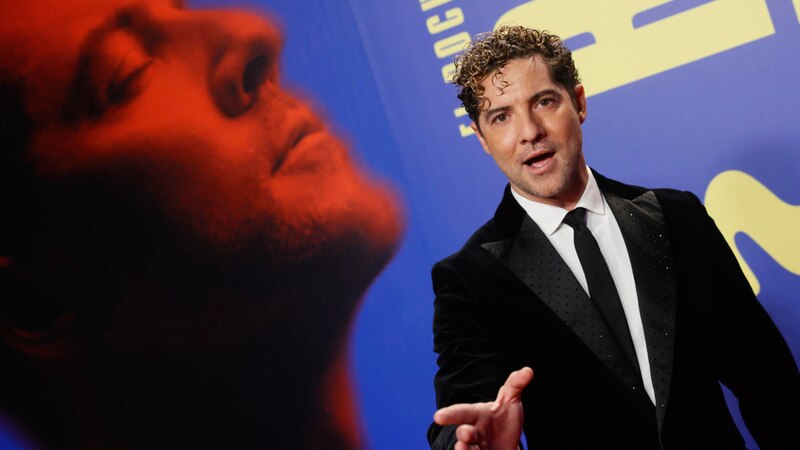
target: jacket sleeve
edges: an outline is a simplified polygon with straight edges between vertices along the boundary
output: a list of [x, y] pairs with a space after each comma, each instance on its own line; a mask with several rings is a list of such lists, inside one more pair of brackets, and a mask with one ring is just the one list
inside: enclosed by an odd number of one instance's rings
[[[491, 319], [462, 273], [456, 269], [451, 261], [446, 260], [435, 265], [432, 272], [433, 285], [435, 293], [433, 326], [434, 340], [434, 350], [438, 355], [438, 370], [434, 382], [438, 408], [460, 403], [486, 402], [495, 400], [498, 391], [512, 369], [504, 367], [488, 328], [487, 321]], [[442, 427], [433, 423], [428, 429], [428, 440], [433, 450], [451, 450], [455, 443], [455, 426]]]
[[741, 413], [750, 431], [762, 450], [800, 448], [800, 434], [797, 429], [800, 424], [800, 374], [791, 352], [779, 331], [754, 294], [729, 246], [697, 197], [691, 196], [701, 215], [705, 233], [711, 249], [717, 293], [721, 308], [717, 366], [719, 371], [719, 379], [737, 396]]

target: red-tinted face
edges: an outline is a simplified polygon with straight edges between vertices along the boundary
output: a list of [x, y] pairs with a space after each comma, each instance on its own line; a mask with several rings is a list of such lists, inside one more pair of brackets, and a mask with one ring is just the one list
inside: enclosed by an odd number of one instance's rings
[[488, 105], [479, 115], [480, 130], [473, 125], [480, 142], [486, 152], [491, 155], [517, 192], [532, 200], [570, 209], [577, 202], [585, 187], [588, 177], [582, 150], [582, 138], [581, 125], [586, 116], [586, 102], [582, 85], [575, 86], [574, 99], [565, 88], [552, 80], [548, 68], [539, 55], [529, 58], [520, 58], [512, 60], [498, 72], [490, 74], [482, 83]]
[[[34, 127], [27, 153], [37, 178], [53, 186], [81, 186], [89, 192], [104, 192], [108, 208], [135, 210], [138, 215], [126, 216], [115, 236], [120, 242], [167, 229], [187, 238], [166, 251], [174, 263], [212, 256], [216, 259], [203, 266], [238, 272], [234, 278], [244, 284], [263, 276], [272, 285], [270, 295], [313, 297], [317, 288], [333, 303], [337, 294], [329, 286], [342, 286], [341, 291], [357, 297], [389, 258], [402, 230], [396, 201], [384, 187], [367, 178], [352, 161], [346, 147], [305, 103], [288, 94], [278, 83], [279, 34], [268, 20], [239, 11], [192, 11], [166, 0], [86, 0], [21, 2], [1, 0], [2, 68], [23, 82], [22, 100]], [[139, 293], [154, 299], [161, 288], [150, 274], [134, 282]], [[231, 286], [242, 295], [254, 296], [244, 285]], [[214, 297], [224, 297], [227, 286], [215, 286]], [[319, 274], [332, 278], [317, 287], [314, 277]], [[126, 261], [127, 266], [146, 265], [151, 261]], [[228, 259], [246, 267], [225, 267]], [[289, 276], [258, 272], [284, 270]], [[104, 210], [90, 212], [105, 219]], [[289, 286], [276, 286], [283, 279]]]

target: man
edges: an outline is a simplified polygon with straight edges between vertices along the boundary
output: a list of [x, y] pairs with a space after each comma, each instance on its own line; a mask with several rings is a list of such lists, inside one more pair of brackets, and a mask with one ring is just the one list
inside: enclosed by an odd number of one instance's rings
[[727, 385], [738, 397], [743, 416], [762, 449], [800, 448], [798, 433], [800, 382], [796, 365], [782, 337], [752, 293], [728, 247], [697, 198], [689, 192], [644, 189], [609, 180], [585, 166], [581, 129], [587, 113], [586, 98], [570, 53], [557, 36], [526, 28], [505, 26], [476, 40], [457, 61], [455, 81], [479, 141], [510, 181], [494, 218], [478, 230], [460, 251], [436, 264], [432, 272], [435, 294], [434, 347], [439, 356], [435, 385], [439, 407], [428, 435], [432, 449], [515, 449], [524, 431], [531, 449], [741, 449], [745, 446], [728, 411], [719, 383]]
[[38, 438], [45, 449], [359, 448], [360, 442], [347, 371], [347, 329], [363, 293], [394, 252], [402, 227], [396, 200], [386, 187], [365, 176], [351, 160], [346, 148], [307, 105], [286, 92], [278, 81], [279, 35], [272, 23], [243, 11], [193, 11], [167, 0], [90, 0], [29, 2], [2, 0], [0, 4], [0, 159], [0, 307], [1, 365], [0, 411]]

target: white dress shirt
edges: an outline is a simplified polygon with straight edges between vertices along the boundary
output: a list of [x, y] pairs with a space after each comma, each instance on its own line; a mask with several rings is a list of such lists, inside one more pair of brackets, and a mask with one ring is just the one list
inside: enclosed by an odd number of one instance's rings
[[[607, 202], [601, 193], [592, 172], [587, 168], [589, 176], [587, 186], [576, 206], [587, 209], [586, 225], [593, 235], [607, 264], [620, 298], [632, 339], [645, 389], [654, 405], [655, 399], [643, 326], [640, 314], [637, 293], [631, 264], [625, 243], [618, 224]], [[562, 208], [529, 200], [518, 193], [512, 188], [511, 193], [530, 217], [545, 234], [588, 295], [589, 293], [585, 275], [579, 260], [574, 244], [572, 227], [562, 223], [568, 211]]]

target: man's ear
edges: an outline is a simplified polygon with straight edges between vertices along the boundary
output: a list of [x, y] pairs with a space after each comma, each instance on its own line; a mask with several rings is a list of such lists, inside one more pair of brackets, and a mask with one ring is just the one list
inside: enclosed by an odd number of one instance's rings
[[0, 254], [0, 309], [4, 317], [0, 318], [0, 338], [11, 348], [33, 359], [44, 361], [68, 357], [78, 351], [78, 341], [74, 332], [75, 314], [70, 312], [56, 312], [40, 298], [32, 280], [16, 268], [12, 258]]
[[470, 126], [474, 132], [480, 143], [483, 149], [486, 153], [491, 155], [491, 153], [487, 144], [480, 130], [474, 121], [470, 123]]
[[575, 101], [577, 110], [579, 117], [580, 123], [584, 123], [586, 119], [587, 115], [587, 103], [585, 94], [585, 90], [582, 84], [577, 84], [574, 91], [575, 97]]

